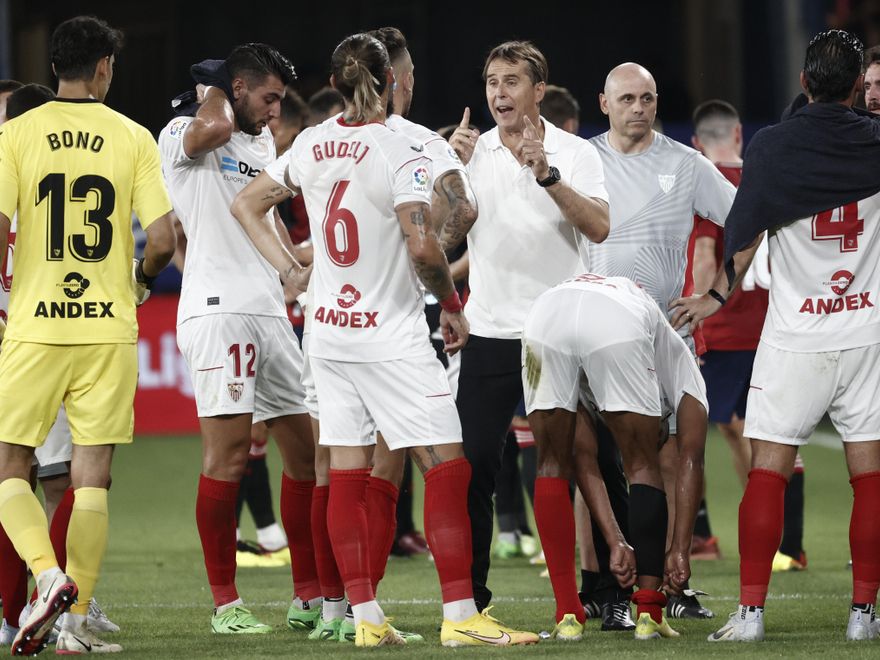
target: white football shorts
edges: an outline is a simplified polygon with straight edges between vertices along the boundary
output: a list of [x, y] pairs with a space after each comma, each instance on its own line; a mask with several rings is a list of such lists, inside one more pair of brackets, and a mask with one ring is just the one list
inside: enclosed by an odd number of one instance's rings
[[560, 408], [574, 412], [577, 406], [582, 373], [586, 376], [587, 395], [600, 411], [628, 411], [650, 416], [660, 416], [660, 388], [654, 360], [654, 319], [640, 307], [629, 308], [602, 294], [559, 288], [541, 296], [532, 307], [525, 323], [523, 335], [523, 385], [527, 412]]
[[693, 341], [690, 337], [690, 343], [677, 332], [672, 327], [665, 319], [658, 319], [654, 342], [656, 367], [658, 371], [661, 395], [662, 414], [669, 417], [669, 433], [674, 436], [677, 432], [677, 419], [676, 414], [680, 401], [685, 394], [689, 394], [700, 402], [708, 414], [708, 402], [705, 383], [693, 351]]
[[308, 346], [310, 334], [307, 332], [303, 334], [302, 342], [303, 358], [303, 366], [301, 380], [304, 391], [304, 402], [309, 414], [313, 419], [318, 420], [319, 416], [317, 397], [314, 380], [311, 368], [308, 352]]
[[410, 447], [459, 443], [463, 440], [456, 406], [444, 368], [432, 350], [423, 356], [382, 362], [346, 362], [310, 357], [310, 367], [315, 381], [321, 425], [320, 444], [330, 446], [368, 446], [375, 443], [375, 430], [381, 432], [390, 450]]
[[880, 440], [880, 408], [875, 400], [880, 387], [880, 344], [840, 351], [806, 353], [785, 351], [771, 346], [761, 341], [757, 349], [747, 402], [744, 433], [745, 437], [792, 445], [805, 445], [826, 411], [844, 442]]
[[69, 471], [66, 465], [72, 458], [72, 436], [65, 409], [63, 405], [61, 405], [54, 423], [50, 429], [43, 444], [35, 449], [35, 459], [38, 464], [38, 478], [43, 478], [65, 474]]
[[254, 423], [287, 415], [307, 412], [302, 381], [303, 355], [288, 318], [237, 314], [213, 314], [188, 319], [177, 327], [178, 345], [190, 369], [199, 417], [252, 413]]

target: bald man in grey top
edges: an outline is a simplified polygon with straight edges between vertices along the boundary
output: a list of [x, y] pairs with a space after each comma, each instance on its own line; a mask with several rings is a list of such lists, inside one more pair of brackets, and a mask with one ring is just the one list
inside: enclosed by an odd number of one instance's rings
[[[688, 268], [687, 247], [696, 214], [723, 226], [736, 191], [711, 162], [695, 150], [653, 131], [658, 95], [654, 78], [648, 70], [636, 63], [623, 63], [610, 71], [599, 99], [601, 111], [609, 117], [610, 131], [590, 139], [601, 155], [609, 198], [611, 225], [609, 236], [603, 244], [579, 243], [579, 249], [596, 274], [627, 277], [643, 287], [663, 310], [684, 293]], [[663, 453], [664, 480], [668, 498], [673, 561], [686, 562], [694, 519], [702, 494], [702, 454], [705, 441], [705, 408], [683, 418], [696, 420], [668, 443]], [[684, 597], [673, 602], [667, 611], [671, 617], [688, 616], [702, 618], [712, 614], [697, 603], [695, 598]], [[670, 420], [670, 433], [676, 433], [674, 414]], [[667, 409], [675, 409], [674, 402], [667, 402]], [[686, 337], [690, 347], [694, 347], [693, 338]]]
[[736, 191], [711, 162], [695, 150], [655, 132], [652, 127], [656, 116], [658, 95], [653, 77], [647, 69], [635, 63], [626, 63], [614, 68], [607, 76], [604, 91], [599, 97], [601, 110], [609, 117], [610, 130], [590, 140], [601, 153], [610, 200], [611, 230], [606, 242], [594, 244], [582, 240], [579, 250], [588, 257], [592, 272], [608, 276], [625, 276], [635, 281], [647, 291], [663, 310], [683, 294], [688, 263], [686, 250], [696, 214], [723, 226]]

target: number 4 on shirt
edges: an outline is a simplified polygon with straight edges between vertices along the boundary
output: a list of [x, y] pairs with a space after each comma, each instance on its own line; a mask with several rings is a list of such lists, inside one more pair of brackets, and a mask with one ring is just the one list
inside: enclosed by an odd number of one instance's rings
[[858, 238], [864, 231], [864, 220], [858, 218], [858, 204], [854, 202], [837, 209], [824, 211], [814, 216], [812, 226], [812, 240], [839, 240], [840, 252], [854, 252], [858, 250]]

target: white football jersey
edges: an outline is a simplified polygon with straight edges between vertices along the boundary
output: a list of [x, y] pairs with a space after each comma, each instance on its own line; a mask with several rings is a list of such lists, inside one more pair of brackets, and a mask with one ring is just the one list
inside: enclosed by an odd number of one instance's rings
[[880, 290], [880, 193], [864, 200], [793, 222], [769, 233], [770, 268], [772, 272], [769, 307], [761, 339], [775, 348], [797, 352], [825, 352], [843, 350], [880, 343], [880, 314], [877, 307]]
[[694, 227], [694, 213], [723, 226], [736, 192], [735, 188], [712, 163], [698, 152], [658, 133], [647, 150], [637, 154], [621, 154], [608, 143], [608, 132], [590, 139], [601, 156], [609, 198], [610, 233], [603, 243], [594, 244], [579, 235], [579, 249], [591, 271], [602, 275], [627, 277], [642, 286], [665, 312], [671, 301], [682, 296], [687, 264], [687, 244]]
[[187, 239], [186, 258], [177, 320], [178, 324], [190, 318], [214, 313], [237, 313], [267, 316], [286, 316], [283, 294], [278, 273], [256, 249], [230, 210], [234, 198], [264, 167], [275, 159], [275, 147], [271, 132], [266, 128], [256, 137], [237, 130], [228, 143], [198, 158], [189, 158], [184, 151], [183, 136], [193, 117], [177, 117], [160, 132], [159, 141], [164, 175], [173, 206], [183, 226]]
[[395, 114], [386, 119], [386, 126], [394, 131], [402, 134], [417, 142], [421, 142], [424, 146], [428, 157], [432, 160], [434, 180], [438, 180], [449, 171], [458, 171], [465, 172], [465, 167], [454, 150], [445, 139], [435, 132], [421, 125], [415, 123], [399, 115]]
[[372, 362], [407, 358], [432, 352], [424, 310], [424, 300], [394, 208], [410, 201], [430, 204], [433, 181], [431, 160], [426, 157], [424, 145], [377, 123], [347, 125], [339, 118], [308, 129], [299, 135], [289, 152], [265, 169], [268, 175], [283, 186], [285, 169], [291, 183], [303, 191], [314, 245], [314, 268], [308, 288], [313, 296], [309, 353], [311, 357], [350, 362]]

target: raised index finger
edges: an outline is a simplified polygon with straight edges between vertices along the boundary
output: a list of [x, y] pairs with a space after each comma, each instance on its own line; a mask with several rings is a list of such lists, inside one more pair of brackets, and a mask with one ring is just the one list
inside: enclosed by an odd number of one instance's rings
[[470, 110], [468, 106], [464, 110], [463, 116], [461, 121], [459, 127], [467, 129], [470, 123]]

